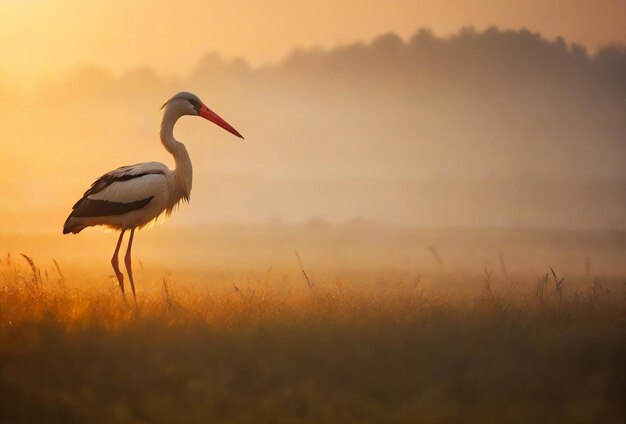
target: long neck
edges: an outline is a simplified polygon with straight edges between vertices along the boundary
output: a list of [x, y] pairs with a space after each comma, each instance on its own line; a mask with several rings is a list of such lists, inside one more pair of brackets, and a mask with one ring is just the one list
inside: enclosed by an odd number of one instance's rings
[[176, 201], [183, 199], [189, 200], [192, 184], [192, 164], [187, 150], [183, 143], [176, 140], [173, 133], [174, 125], [181, 116], [173, 111], [166, 109], [163, 115], [161, 126], [160, 135], [161, 141], [166, 150], [172, 155], [175, 161], [175, 168], [172, 173], [173, 178]]

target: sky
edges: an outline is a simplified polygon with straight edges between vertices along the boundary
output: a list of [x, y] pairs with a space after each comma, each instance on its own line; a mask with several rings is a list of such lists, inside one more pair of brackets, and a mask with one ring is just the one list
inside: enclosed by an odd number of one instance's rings
[[406, 38], [420, 27], [429, 27], [439, 36], [455, 32], [462, 26], [471, 25], [480, 30], [492, 25], [515, 29], [526, 27], [548, 38], [563, 36], [569, 41], [581, 43], [592, 51], [601, 45], [613, 42], [626, 43], [626, 1], [622, 0], [394, 0], [318, 0], [314, 1], [258, 0], [215, 1], [203, 0], [173, 2], [169, 0], [112, 0], [100, 2], [77, 0], [0, 0], [0, 78], [27, 86], [47, 76], [62, 74], [75, 67], [87, 64], [100, 65], [117, 72], [147, 65], [164, 74], [185, 75], [191, 71], [201, 56], [209, 51], [216, 51], [227, 57], [242, 57], [256, 66], [278, 61], [295, 48], [318, 46], [328, 48], [357, 41], [369, 41], [382, 33], [392, 31]]

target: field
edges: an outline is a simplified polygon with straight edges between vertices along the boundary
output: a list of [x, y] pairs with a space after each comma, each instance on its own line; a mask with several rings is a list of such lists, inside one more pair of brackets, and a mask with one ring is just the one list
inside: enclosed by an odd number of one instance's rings
[[360, 277], [313, 281], [309, 269], [306, 275], [271, 271], [234, 281], [214, 275], [214, 281], [177, 283], [171, 274], [148, 278], [153, 289], [141, 291], [137, 307], [125, 305], [112, 280], [104, 287], [72, 285], [56, 262], [44, 270], [18, 254], [2, 257], [0, 285], [0, 422], [60, 422], [123, 423], [226, 422], [233, 423], [328, 422], [623, 422], [626, 385], [625, 293], [623, 279], [563, 280], [556, 270], [527, 281], [496, 275], [487, 268], [482, 275], [443, 273], [432, 277], [389, 275], [389, 279], [359, 284]]
[[445, 231], [382, 227], [357, 221], [341, 228], [315, 221], [303, 227], [272, 226], [181, 231], [140, 232], [134, 268], [138, 287], [138, 305], [124, 303], [107, 261], [115, 234], [86, 233], [79, 238], [61, 238], [57, 235], [4, 234], [1, 242], [14, 248], [0, 254], [0, 423], [41, 422], [137, 423], [218, 422], [236, 423], [333, 422], [349, 423], [478, 422], [624, 422], [626, 386], [626, 276], [623, 269], [626, 235], [622, 232], [564, 232], [454, 229]]

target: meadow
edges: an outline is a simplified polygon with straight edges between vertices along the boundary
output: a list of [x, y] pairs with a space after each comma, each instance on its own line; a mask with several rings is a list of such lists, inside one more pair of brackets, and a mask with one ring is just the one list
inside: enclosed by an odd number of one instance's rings
[[425, 275], [384, 269], [377, 273], [349, 271], [331, 274], [307, 266], [307, 257], [295, 258], [296, 267], [248, 271], [237, 274], [196, 274], [138, 271], [142, 282], [137, 305], [123, 303], [113, 278], [64, 274], [63, 263], [40, 264], [15, 252], [1, 256], [0, 272], [0, 422], [176, 423], [180, 422], [277, 423], [303, 423], [528, 422], [623, 422], [625, 416], [626, 284], [622, 276], [562, 275], [558, 269], [548, 269], [531, 277], [491, 268], [470, 272], [443, 269]]

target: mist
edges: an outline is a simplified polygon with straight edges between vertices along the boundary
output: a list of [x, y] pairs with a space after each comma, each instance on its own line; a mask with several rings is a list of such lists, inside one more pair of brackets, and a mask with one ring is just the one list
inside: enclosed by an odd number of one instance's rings
[[608, 46], [591, 55], [580, 46], [558, 39], [551, 41], [529, 31], [506, 31], [493, 28], [480, 32], [467, 28], [445, 39], [422, 29], [406, 40], [389, 33], [368, 44], [350, 44], [330, 50], [315, 49], [297, 50], [277, 64], [253, 68], [243, 60], [228, 61], [213, 53], [206, 54], [188, 76], [167, 76], [147, 67], [116, 74], [97, 66], [84, 66], [62, 77], [44, 79], [26, 93], [0, 81], [0, 126], [7, 141], [1, 144], [0, 195], [9, 200], [0, 206], [0, 227], [15, 230], [31, 228], [57, 230], [73, 203], [96, 177], [118, 166], [156, 159], [173, 165], [159, 143], [160, 105], [179, 89], [192, 91], [246, 136], [244, 143], [206, 122], [187, 117], [178, 123], [175, 134], [190, 150], [195, 172], [191, 207], [184, 206], [172, 219], [172, 225], [229, 223], [302, 222], [315, 218], [338, 224], [357, 217], [382, 223], [406, 225], [589, 228], [626, 229], [626, 52], [623, 46]]

